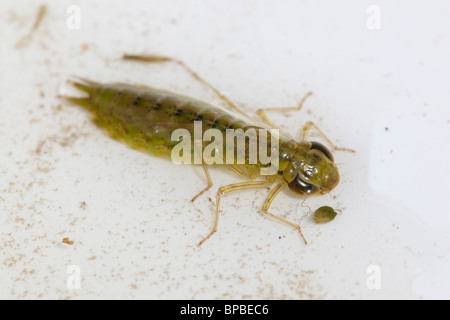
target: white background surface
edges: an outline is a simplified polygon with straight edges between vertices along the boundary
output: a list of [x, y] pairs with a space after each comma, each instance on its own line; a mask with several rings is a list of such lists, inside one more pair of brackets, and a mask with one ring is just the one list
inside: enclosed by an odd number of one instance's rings
[[[153, 299], [250, 299], [379, 299], [450, 298], [449, 211], [450, 68], [449, 1], [394, 1], [181, 1], [15, 1], [2, 1], [0, 24], [0, 299], [148, 298]], [[91, 123], [87, 112], [56, 97], [67, 88], [66, 80], [75, 75], [102, 82], [140, 83], [189, 95], [222, 106], [219, 99], [173, 64], [149, 65], [120, 61], [123, 53], [141, 53], [165, 55], [181, 59], [250, 114], [262, 107], [295, 105], [308, 90], [314, 92], [301, 113], [271, 114], [271, 118], [296, 137], [307, 120], [315, 121], [336, 144], [355, 149], [358, 153], [335, 152], [342, 179], [340, 185], [329, 195], [306, 200], [311, 209], [323, 205], [341, 206], [343, 212], [332, 223], [316, 226], [308, 216], [301, 224], [310, 245], [305, 246], [296, 231], [264, 217], [259, 211], [267, 192], [245, 191], [224, 196], [219, 231], [200, 248], [195, 245], [211, 230], [216, 187], [239, 181], [234, 175], [222, 170], [212, 170], [214, 187], [193, 204], [189, 201], [205, 184], [201, 167], [176, 166], [168, 161], [137, 152], [111, 139]], [[271, 211], [287, 215], [293, 221], [299, 221], [305, 212], [300, 199], [286, 192], [277, 196]], [[14, 46], [31, 28], [40, 4], [47, 3], [48, 12], [28, 43], [19, 49]], [[381, 30], [367, 29], [368, 7], [375, 4], [380, 8]], [[67, 267], [75, 265], [81, 272], [81, 289], [67, 288]], [[67, 28], [69, 5], [77, 5], [81, 11], [80, 29]], [[370, 280], [378, 275], [381, 287], [373, 290]], [[71, 247], [60, 242], [65, 236], [76, 242]]]

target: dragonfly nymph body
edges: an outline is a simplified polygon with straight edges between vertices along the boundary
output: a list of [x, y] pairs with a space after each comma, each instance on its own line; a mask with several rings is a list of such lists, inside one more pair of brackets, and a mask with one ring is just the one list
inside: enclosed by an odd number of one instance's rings
[[[200, 124], [203, 133], [212, 128], [225, 135], [232, 130], [246, 132], [253, 130], [256, 135], [246, 135], [245, 144], [232, 144], [231, 148], [226, 145], [219, 153], [220, 157], [227, 160], [224, 164], [241, 177], [248, 180], [219, 188], [216, 200], [216, 209], [214, 226], [210, 234], [199, 243], [200, 245], [217, 230], [219, 214], [220, 197], [225, 193], [238, 190], [256, 188], [267, 188], [274, 183], [277, 183], [266, 199], [262, 209], [264, 213], [301, 231], [298, 225], [268, 211], [271, 203], [278, 193], [286, 187], [296, 194], [303, 196], [329, 193], [339, 182], [339, 174], [331, 152], [322, 143], [306, 141], [309, 130], [313, 126], [322, 134], [335, 150], [352, 150], [335, 147], [312, 122], [307, 122], [302, 131], [300, 142], [281, 134], [277, 139], [277, 169], [274, 174], [261, 176], [260, 171], [270, 165], [260, 160], [261, 145], [266, 155], [273, 154], [275, 144], [273, 140], [274, 136], [268, 132], [263, 144], [261, 130], [278, 129], [267, 117], [265, 113], [275, 108], [259, 109], [258, 114], [266, 125], [251, 120], [224, 96], [214, 89], [225, 102], [245, 116], [238, 116], [215, 107], [205, 102], [167, 91], [148, 87], [125, 84], [103, 84], [87, 80], [78, 80], [69, 82], [75, 87], [87, 93], [87, 97], [63, 97], [66, 99], [84, 107], [93, 114], [93, 121], [100, 127], [104, 129], [115, 139], [123, 141], [133, 148], [143, 150], [156, 156], [171, 157], [181, 139], [173, 139], [174, 132], [181, 129], [190, 134], [192, 142], [189, 152], [192, 160], [197, 152], [201, 155], [201, 161], [207, 180], [207, 187], [192, 199], [194, 200], [213, 185], [208, 168], [209, 163], [204, 155], [217, 156], [218, 147], [208, 149], [208, 144], [204, 141], [196, 146], [194, 129]], [[179, 61], [174, 61], [180, 64], [196, 78], [210, 86], [196, 74]], [[156, 57], [145, 61], [156, 62], [169, 61], [169, 58]], [[299, 110], [303, 104], [305, 97], [299, 106], [291, 108], [279, 108], [279, 110]], [[246, 159], [244, 163], [236, 161], [239, 153]], [[249, 145], [254, 141], [260, 149], [252, 149]], [[248, 162], [255, 155], [256, 161]], [[228, 162], [230, 152], [234, 154]], [[264, 180], [254, 180], [263, 176]]]

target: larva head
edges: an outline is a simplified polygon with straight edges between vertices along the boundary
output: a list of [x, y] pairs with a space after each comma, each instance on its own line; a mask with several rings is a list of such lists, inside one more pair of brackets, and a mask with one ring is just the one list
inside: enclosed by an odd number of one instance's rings
[[339, 182], [339, 174], [332, 155], [330, 151], [324, 146], [317, 142], [301, 142], [283, 172], [283, 177], [288, 184], [291, 191], [301, 195], [324, 194], [332, 190]]

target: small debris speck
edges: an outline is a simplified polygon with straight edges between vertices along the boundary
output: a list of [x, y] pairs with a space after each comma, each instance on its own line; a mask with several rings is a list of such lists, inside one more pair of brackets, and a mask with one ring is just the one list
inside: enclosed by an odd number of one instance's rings
[[69, 245], [73, 245], [74, 243], [74, 241], [71, 241], [69, 238], [65, 237], [67, 238], [63, 238], [62, 242]]

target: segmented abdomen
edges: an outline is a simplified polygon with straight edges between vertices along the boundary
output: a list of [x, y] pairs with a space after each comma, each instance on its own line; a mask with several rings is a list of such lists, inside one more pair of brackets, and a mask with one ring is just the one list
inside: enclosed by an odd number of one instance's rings
[[179, 142], [171, 140], [172, 132], [176, 129], [187, 129], [193, 138], [194, 121], [202, 121], [202, 132], [213, 127], [225, 133], [226, 129], [245, 129], [249, 124], [231, 115], [204, 102], [166, 91], [147, 87], [135, 86], [124, 84], [100, 84], [86, 80], [84, 83], [78, 82], [71, 83], [76, 87], [88, 93], [89, 98], [67, 98], [72, 101], [82, 105], [88, 109], [95, 115], [94, 122], [101, 127], [106, 129], [114, 138], [124, 141], [135, 148], [144, 149], [153, 154], [170, 156], [171, 150]]

